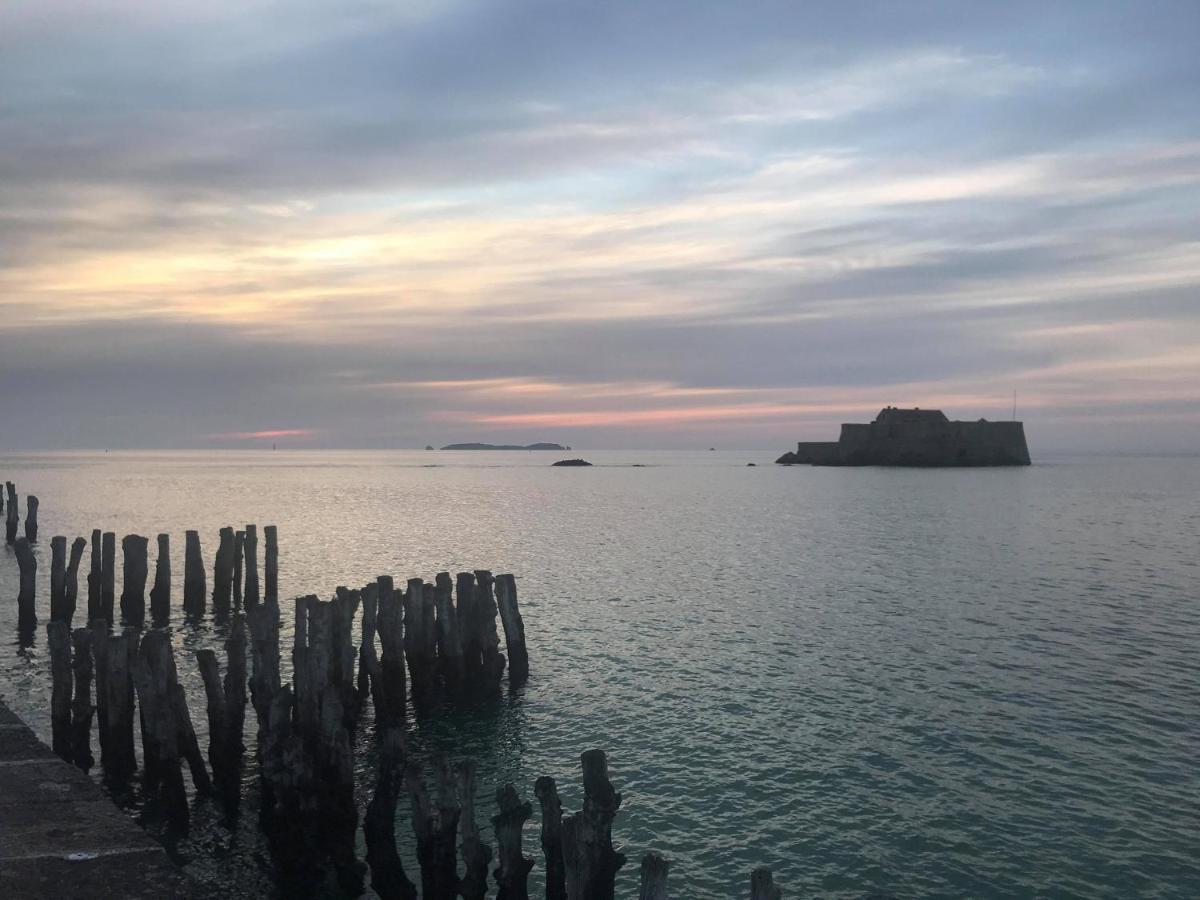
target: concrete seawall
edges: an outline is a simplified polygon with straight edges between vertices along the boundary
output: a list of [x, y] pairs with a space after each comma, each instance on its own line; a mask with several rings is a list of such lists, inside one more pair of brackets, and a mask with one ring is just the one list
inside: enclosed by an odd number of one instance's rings
[[89, 776], [55, 756], [0, 699], [0, 898], [42, 898], [197, 898], [191, 884], [172, 862], [164, 850], [103, 794], [100, 788]]

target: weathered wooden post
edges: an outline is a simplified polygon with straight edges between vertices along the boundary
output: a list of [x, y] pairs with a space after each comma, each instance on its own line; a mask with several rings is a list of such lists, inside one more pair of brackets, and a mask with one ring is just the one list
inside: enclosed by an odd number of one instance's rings
[[168, 623], [170, 616], [171, 581], [170, 540], [169, 534], [161, 533], [157, 535], [157, 554], [154, 580], [150, 593], [150, 601], [151, 619], [155, 626], [161, 627]]
[[233, 603], [235, 609], [243, 609], [243, 561], [245, 532], [239, 530], [235, 532], [234, 545]]
[[427, 599], [424, 582], [419, 578], [409, 579], [407, 590], [403, 597], [404, 619], [404, 651], [407, 661], [414, 700], [419, 696], [423, 699], [429, 696], [434, 685], [436, 633], [433, 629], [433, 598], [431, 594]]
[[378, 624], [378, 583], [365, 585], [360, 592], [363, 612], [361, 620], [357, 689], [357, 704], [361, 711], [372, 691], [372, 684], [382, 680], [381, 667], [375, 642]]
[[102, 581], [102, 535], [100, 529], [93, 529], [91, 536], [91, 544], [90, 569], [87, 577], [88, 593], [88, 601], [87, 620], [89, 625], [96, 620], [104, 618], [101, 595]]
[[668, 880], [669, 864], [665, 859], [656, 853], [651, 852], [644, 855], [641, 863], [639, 900], [668, 900]]
[[204, 615], [206, 603], [206, 580], [199, 534], [196, 530], [187, 530], [185, 534], [185, 560], [183, 606], [185, 615], [192, 619]]
[[65, 621], [69, 623], [64, 614], [65, 598], [66, 564], [66, 536], [52, 536], [51, 545], [50, 606], [50, 621]]
[[107, 769], [110, 758], [108, 747], [109, 726], [108, 717], [108, 691], [107, 687], [108, 671], [108, 643], [109, 635], [108, 624], [101, 616], [92, 620], [89, 625], [89, 630], [92, 636], [91, 640], [95, 679], [97, 730], [102, 765]]
[[454, 898], [458, 891], [456, 835], [461, 812], [445, 758], [440, 756], [434, 762], [438, 796], [436, 808], [430, 797], [417, 768], [410, 764], [405, 773], [405, 783], [412, 801], [412, 824], [417, 844], [417, 858], [420, 865], [422, 886], [421, 896], [425, 898]]
[[497, 841], [497, 854], [498, 866], [493, 873], [499, 890], [496, 900], [528, 900], [528, 874], [534, 862], [522, 855], [522, 830], [531, 813], [531, 803], [521, 801], [513, 785], [507, 784], [497, 790], [497, 806], [499, 811], [492, 819]]
[[30, 543], [36, 543], [38, 534], [38, 517], [39, 499], [33, 495], [27, 495], [27, 510], [25, 524], [25, 534]]
[[63, 593], [63, 610], [64, 622], [71, 623], [77, 607], [78, 587], [78, 573], [83, 553], [87, 545], [85, 540], [81, 537], [77, 537], [72, 543], [69, 559], [65, 575]]
[[19, 516], [15, 486], [11, 481], [5, 483], [8, 497], [8, 507], [6, 513], [6, 544], [11, 545], [15, 544]]
[[376, 719], [388, 725], [398, 724], [404, 718], [406, 695], [406, 683], [403, 638], [403, 605], [394, 590], [393, 579], [389, 576], [379, 576], [377, 580], [378, 596], [378, 628], [381, 647], [381, 683], [373, 684]]
[[264, 589], [264, 599], [266, 603], [278, 604], [278, 550], [277, 529], [275, 525], [264, 525], [265, 551], [264, 574], [265, 578]]
[[437, 652], [439, 668], [444, 682], [449, 689], [455, 690], [462, 686], [464, 671], [463, 666], [462, 643], [457, 612], [453, 603], [453, 582], [448, 572], [441, 572], [436, 577], [435, 600], [437, 635]]
[[214, 557], [212, 607], [215, 621], [220, 622], [227, 621], [231, 610], [234, 572], [234, 529], [228, 526], [220, 528], [218, 548]]
[[563, 847], [568, 900], [613, 900], [615, 875], [625, 861], [624, 855], [614, 851], [611, 835], [612, 824], [621, 802], [621, 795], [614, 790], [608, 778], [606, 758], [603, 751], [597, 749], [584, 752], [581, 757], [583, 771], [584, 799], [582, 810], [564, 818], [562, 824]]
[[137, 657], [139, 639], [138, 630], [126, 627], [121, 634], [108, 636], [105, 654], [105, 680], [107, 736], [102, 738], [103, 762], [106, 774], [119, 780], [127, 778], [135, 772], [137, 767], [134, 745], [134, 692], [132, 664]]
[[505, 634], [510, 681], [519, 681], [527, 677], [529, 668], [523, 621], [518, 605], [515, 578], [510, 574], [501, 574], [496, 580], [496, 599]]
[[51, 666], [52, 688], [51, 706], [52, 748], [55, 754], [68, 762], [72, 760], [71, 721], [72, 695], [72, 670], [70, 629], [66, 622], [53, 620], [47, 623], [47, 636]]
[[122, 540], [123, 566], [123, 588], [120, 600], [121, 615], [124, 623], [140, 627], [145, 624], [145, 588], [148, 572], [147, 552], [148, 548], [148, 538], [138, 535], [126, 535]]
[[[278, 606], [262, 605], [246, 611], [247, 624], [250, 633], [252, 668], [250, 680], [250, 693], [259, 727], [259, 741], [261, 746], [274, 699], [281, 689], [279, 632], [280, 634], [280, 615]], [[290, 690], [287, 701], [291, 703]]]
[[116, 545], [114, 532], [104, 532], [102, 536], [101, 585], [101, 613], [111, 627], [114, 623], [115, 577], [115, 567]]
[[[371, 871], [371, 887], [382, 900], [417, 900], [418, 895], [415, 887], [407, 875], [396, 847], [395, 814], [401, 788], [404, 762], [403, 731], [398, 727], [385, 727], [379, 733], [379, 766], [375, 791], [365, 813], [363, 828], [366, 845], [366, 858]], [[364, 588], [364, 609], [367, 592]]]
[[782, 894], [781, 889], [775, 885], [771, 871], [766, 868], [756, 868], [751, 875], [751, 881], [750, 900], [781, 900]]
[[456, 575], [456, 616], [462, 650], [464, 675], [464, 683], [468, 686], [477, 684], [482, 677], [482, 650], [476, 625], [477, 618], [475, 599], [475, 577], [472, 573], [461, 572]]
[[91, 727], [93, 715], [91, 688], [93, 667], [92, 660], [92, 631], [88, 628], [77, 628], [72, 632], [73, 650], [73, 696], [71, 716], [71, 758], [75, 765], [85, 772], [89, 771], [94, 762], [90, 744]]
[[462, 850], [465, 872], [458, 889], [463, 900], [485, 900], [488, 888], [487, 881], [488, 867], [493, 855], [491, 847], [482, 842], [475, 813], [476, 767], [472, 760], [464, 760], [456, 767], [456, 776], [461, 812]]
[[489, 570], [475, 570], [475, 597], [473, 605], [482, 660], [482, 668], [486, 685], [499, 681], [505, 666], [505, 658], [499, 651], [499, 639], [496, 621], [497, 607], [493, 590], [494, 578]]
[[27, 538], [21, 537], [14, 542], [14, 551], [19, 569], [18, 612], [18, 631], [24, 635], [23, 641], [31, 637], [37, 625], [36, 603], [36, 577], [37, 563]]
[[143, 718], [143, 749], [148, 791], [162, 801], [171, 819], [182, 820], [187, 818], [188, 810], [180, 759], [179, 732], [173, 711], [172, 688], [173, 663], [171, 659], [169, 639], [165, 631], [153, 630], [142, 639], [133, 674]]
[[356, 649], [353, 644], [353, 626], [361, 598], [360, 591], [339, 586], [332, 607], [331, 633], [333, 649], [332, 680], [338, 690], [345, 717], [345, 728], [354, 729], [359, 715], [358, 692], [354, 684]]
[[554, 779], [548, 776], [542, 776], [535, 781], [535, 794], [541, 806], [541, 843], [545, 859], [546, 875], [546, 900], [566, 900], [567, 895], [562, 840], [562, 807]]
[[245, 590], [244, 601], [246, 608], [250, 608], [260, 603], [259, 579], [257, 557], [257, 530], [255, 525], [248, 523], [245, 527], [245, 536], [243, 542], [243, 548], [245, 571]]
[[240, 775], [241, 759], [244, 748], [242, 737], [246, 699], [246, 637], [243, 617], [237, 614], [231, 624], [230, 634], [225, 643], [227, 658], [226, 676], [222, 683], [215, 651], [206, 648], [199, 650], [196, 655], [206, 692], [210, 739], [209, 758], [215, 783], [228, 810], [235, 808], [240, 798]]

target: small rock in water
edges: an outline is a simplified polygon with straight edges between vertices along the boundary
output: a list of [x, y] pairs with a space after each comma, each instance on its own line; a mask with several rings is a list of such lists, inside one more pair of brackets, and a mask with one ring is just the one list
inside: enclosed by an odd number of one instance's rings
[[578, 459], [569, 459], [556, 461], [551, 465], [556, 466], [591, 466], [592, 464], [585, 460], [576, 458]]
[[756, 467], [756, 463], [750, 462], [752, 463], [746, 463], [747, 467]]

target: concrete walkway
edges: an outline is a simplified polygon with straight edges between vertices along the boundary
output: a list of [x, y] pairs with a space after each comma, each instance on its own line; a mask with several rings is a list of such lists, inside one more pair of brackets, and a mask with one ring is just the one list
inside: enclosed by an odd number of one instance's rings
[[169, 858], [165, 850], [114, 805], [91, 778], [54, 755], [0, 700], [0, 898], [194, 898], [191, 885]]

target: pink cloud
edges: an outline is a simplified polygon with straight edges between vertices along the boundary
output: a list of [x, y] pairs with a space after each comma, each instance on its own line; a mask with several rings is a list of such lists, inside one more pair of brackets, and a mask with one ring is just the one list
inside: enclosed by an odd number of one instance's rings
[[311, 437], [319, 433], [316, 429], [285, 429], [216, 433], [207, 435], [209, 439], [234, 441], [241, 440], [270, 440], [289, 437], [296, 438], [306, 438]]

